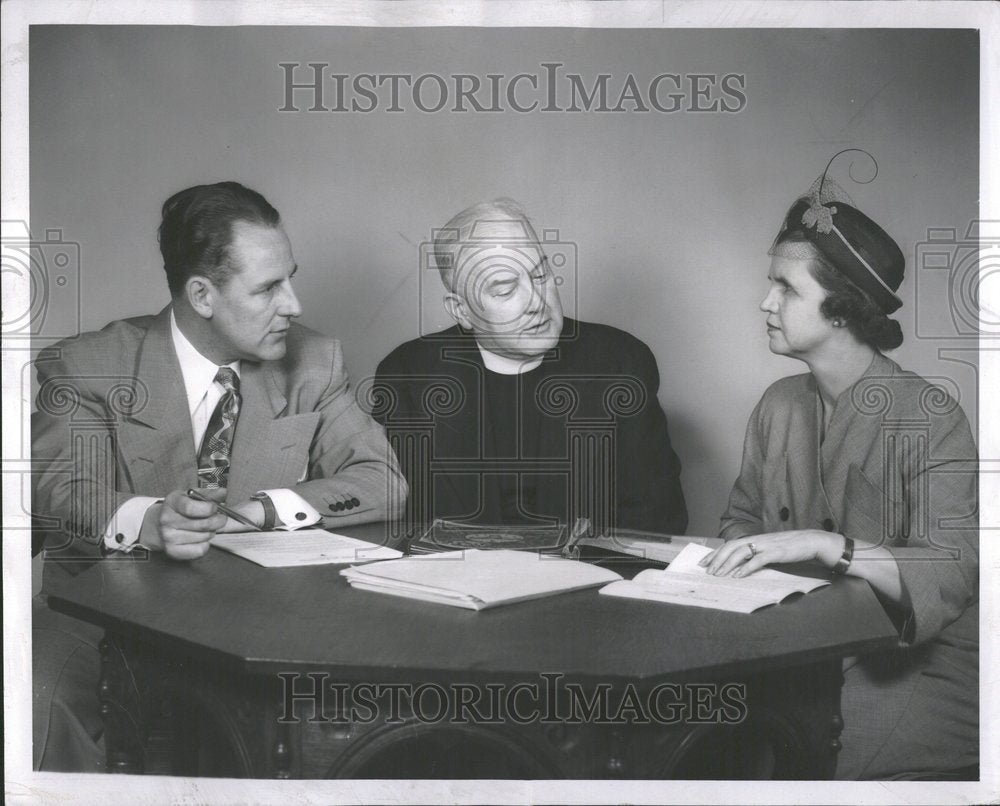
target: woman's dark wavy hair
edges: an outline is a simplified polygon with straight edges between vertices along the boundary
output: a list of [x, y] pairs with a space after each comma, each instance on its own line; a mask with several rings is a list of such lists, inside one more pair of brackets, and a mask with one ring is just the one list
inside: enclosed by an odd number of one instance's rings
[[888, 317], [869, 295], [852, 283], [829, 262], [801, 230], [791, 229], [780, 234], [772, 247], [772, 254], [782, 243], [804, 243], [810, 245], [813, 259], [809, 261], [810, 272], [814, 278], [827, 293], [826, 299], [821, 303], [820, 313], [829, 320], [840, 318], [851, 333], [861, 342], [881, 351], [895, 349], [903, 343], [903, 335], [899, 323]]

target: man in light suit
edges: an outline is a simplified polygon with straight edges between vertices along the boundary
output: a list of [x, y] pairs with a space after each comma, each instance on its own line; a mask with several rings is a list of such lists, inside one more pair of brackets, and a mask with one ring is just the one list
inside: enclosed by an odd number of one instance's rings
[[[217, 510], [222, 501], [263, 528], [320, 524], [331, 527], [396, 518], [404, 507], [407, 487], [381, 427], [355, 404], [338, 342], [291, 322], [302, 310], [291, 283], [297, 268], [277, 211], [259, 194], [232, 181], [182, 190], [164, 203], [159, 238], [172, 300], [159, 314], [120, 321], [44, 350], [37, 362], [40, 387], [32, 428], [34, 510], [47, 537], [48, 556], [63, 558], [144, 548], [184, 561], [203, 557], [215, 532], [246, 529]], [[58, 695], [68, 674], [97, 660], [70, 640], [70, 665], [62, 666], [52, 644], [83, 637], [83, 648], [95, 643], [80, 623], [35, 610], [35, 762], [43, 769], [90, 769], [99, 764], [99, 724], [75, 707], [89, 702], [96, 711], [94, 666], [88, 699], [76, 697], [70, 707]], [[198, 487], [201, 501], [185, 493]]]

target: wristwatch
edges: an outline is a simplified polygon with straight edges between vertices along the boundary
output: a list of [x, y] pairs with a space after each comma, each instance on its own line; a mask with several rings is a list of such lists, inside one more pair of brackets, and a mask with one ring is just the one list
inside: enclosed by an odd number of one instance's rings
[[262, 503], [264, 511], [264, 521], [262, 527], [262, 531], [272, 531], [276, 525], [277, 515], [275, 507], [269, 495], [263, 492], [259, 492], [251, 496], [251, 500], [256, 500]]
[[843, 553], [833, 568], [831, 573], [842, 575], [846, 573], [852, 561], [855, 544], [854, 540], [850, 537], [844, 536], [845, 543]]

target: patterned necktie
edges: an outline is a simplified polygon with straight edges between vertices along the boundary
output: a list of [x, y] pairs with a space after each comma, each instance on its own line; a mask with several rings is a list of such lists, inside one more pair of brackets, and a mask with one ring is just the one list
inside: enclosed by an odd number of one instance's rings
[[198, 470], [199, 486], [205, 488], [218, 488], [227, 486], [231, 449], [241, 402], [239, 387], [239, 377], [232, 368], [220, 367], [214, 380], [225, 389], [210, 419], [201, 444], [198, 457]]

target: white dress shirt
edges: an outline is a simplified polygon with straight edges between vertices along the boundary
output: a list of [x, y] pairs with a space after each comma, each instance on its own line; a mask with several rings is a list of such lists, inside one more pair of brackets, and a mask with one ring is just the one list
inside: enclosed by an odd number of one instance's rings
[[[215, 379], [219, 366], [201, 354], [180, 330], [171, 310], [170, 325], [173, 345], [181, 369], [191, 420], [194, 442], [193, 449], [196, 457], [210, 419], [225, 390]], [[147, 496], [136, 496], [123, 503], [110, 519], [104, 534], [104, 541], [107, 548], [128, 551], [136, 544], [146, 512], [151, 505], [164, 499]], [[260, 490], [272, 500], [278, 520], [283, 524], [292, 524], [297, 528], [318, 523], [321, 517], [318, 511], [296, 493], [288, 489]], [[240, 361], [225, 364], [240, 376]], [[304, 512], [305, 518], [297, 517]]]

